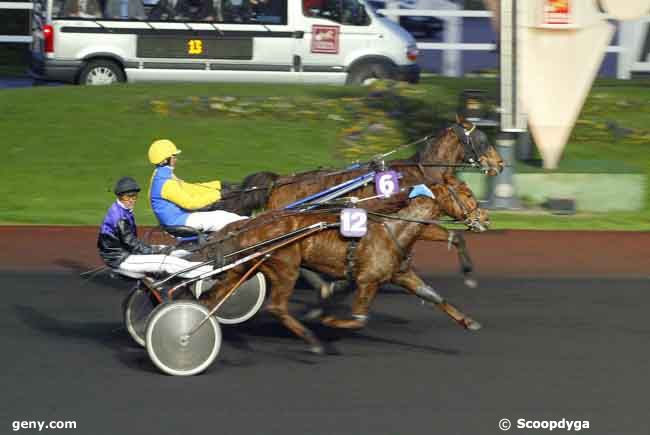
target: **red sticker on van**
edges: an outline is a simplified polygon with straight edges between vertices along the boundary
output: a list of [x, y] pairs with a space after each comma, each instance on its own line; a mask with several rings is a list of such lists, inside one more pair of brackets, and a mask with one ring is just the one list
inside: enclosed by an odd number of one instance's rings
[[571, 24], [571, 5], [570, 0], [546, 0], [544, 3], [544, 24]]
[[324, 53], [337, 54], [339, 51], [339, 26], [312, 25], [312, 32], [311, 53]]

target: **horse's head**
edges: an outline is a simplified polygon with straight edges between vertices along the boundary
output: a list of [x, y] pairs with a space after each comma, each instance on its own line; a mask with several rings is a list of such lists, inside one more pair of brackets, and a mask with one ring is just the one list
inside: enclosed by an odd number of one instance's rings
[[478, 202], [467, 184], [458, 180], [454, 177], [445, 177], [445, 183], [438, 184], [431, 186], [442, 209], [447, 215], [465, 223], [470, 230], [476, 232], [482, 232], [487, 230], [490, 223], [488, 214], [486, 210], [480, 208]]
[[476, 125], [457, 115], [456, 118], [456, 123], [449, 128], [455, 135], [462, 146], [462, 161], [474, 165], [480, 165], [481, 169], [488, 175], [496, 175], [502, 171], [504, 166], [504, 162], [494, 146], [489, 141], [486, 134], [477, 128]]

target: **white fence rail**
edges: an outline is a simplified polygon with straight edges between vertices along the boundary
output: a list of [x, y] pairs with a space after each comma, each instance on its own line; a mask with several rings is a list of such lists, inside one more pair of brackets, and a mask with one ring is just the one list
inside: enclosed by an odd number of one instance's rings
[[[464, 43], [461, 41], [462, 35], [462, 18], [491, 18], [494, 14], [489, 11], [465, 10], [455, 10], [451, 9], [443, 10], [394, 9], [388, 9], [379, 9], [378, 12], [390, 18], [393, 17], [396, 19], [400, 16], [428, 16], [445, 19], [446, 23], [443, 33], [443, 42], [439, 43], [423, 42], [418, 42], [417, 47], [421, 50], [436, 50], [443, 51], [442, 67], [441, 71], [443, 75], [458, 77], [462, 75], [462, 60], [459, 51], [492, 51], [497, 49], [496, 44], [490, 43]], [[625, 48], [617, 45], [608, 47], [607, 53], [621, 53], [625, 52]]]
[[30, 10], [33, 9], [33, 4], [30, 2], [0, 2], [0, 9], [26, 9]]

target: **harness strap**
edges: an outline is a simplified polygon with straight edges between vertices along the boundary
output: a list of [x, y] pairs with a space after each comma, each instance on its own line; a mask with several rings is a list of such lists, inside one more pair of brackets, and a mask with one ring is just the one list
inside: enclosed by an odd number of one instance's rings
[[357, 256], [356, 251], [358, 247], [358, 239], [352, 237], [348, 242], [346, 254], [346, 263], [345, 278], [349, 283], [353, 284], [355, 281], [354, 271], [356, 264], [356, 258]]
[[397, 249], [400, 256], [400, 267], [399, 272], [405, 272], [410, 266], [411, 256], [405, 252], [403, 248], [399, 243], [393, 232], [390, 227], [386, 222], [383, 222], [383, 225], [393, 242]]

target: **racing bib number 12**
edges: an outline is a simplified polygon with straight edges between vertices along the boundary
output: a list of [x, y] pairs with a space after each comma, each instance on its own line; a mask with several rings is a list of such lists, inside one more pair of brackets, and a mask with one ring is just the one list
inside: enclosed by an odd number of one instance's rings
[[340, 219], [340, 233], [345, 237], [352, 237], [359, 238], [364, 236], [367, 232], [367, 214], [365, 209], [351, 208], [346, 208], [341, 210]]

